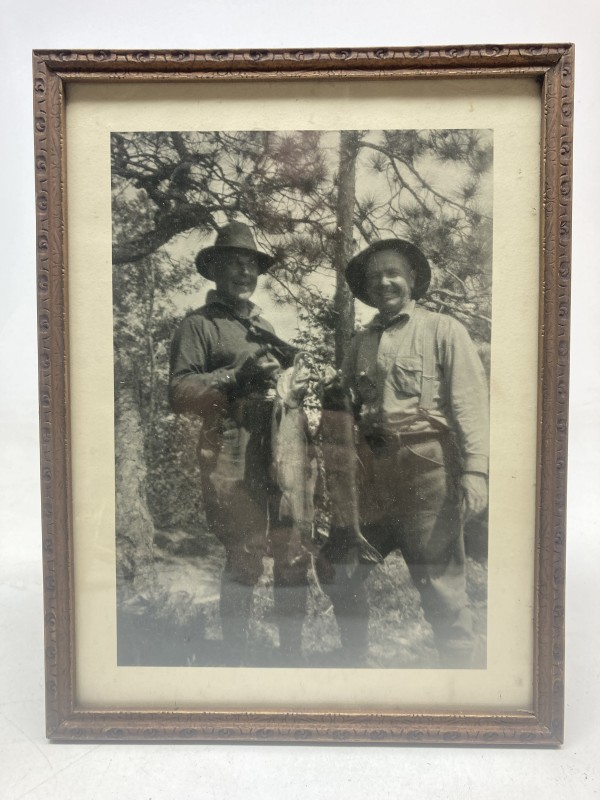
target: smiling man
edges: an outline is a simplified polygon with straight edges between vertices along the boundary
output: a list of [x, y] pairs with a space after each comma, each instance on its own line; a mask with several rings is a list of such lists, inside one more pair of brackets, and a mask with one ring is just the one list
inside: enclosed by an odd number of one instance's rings
[[[345, 275], [354, 296], [379, 311], [369, 325], [354, 337], [343, 368], [345, 384], [352, 398], [360, 432], [360, 456], [361, 472], [360, 512], [363, 535], [385, 557], [393, 551], [401, 551], [420, 596], [426, 619], [431, 624], [442, 667], [472, 666], [473, 626], [466, 590], [463, 526], [465, 519], [483, 512], [487, 504], [488, 438], [488, 395], [485, 374], [477, 352], [465, 328], [453, 317], [429, 311], [417, 303], [429, 287], [431, 272], [427, 258], [415, 245], [397, 238], [375, 242], [351, 260]], [[349, 652], [348, 659], [360, 664], [367, 651], [368, 607], [364, 581], [371, 567], [360, 564], [352, 574], [332, 563], [326, 565], [337, 577], [326, 586], [334, 605], [343, 644]], [[333, 562], [340, 551], [332, 541], [329, 547]]]
[[234, 665], [246, 663], [248, 624], [252, 608], [253, 588], [263, 572], [263, 558], [269, 550], [274, 559], [274, 586], [275, 616], [279, 623], [281, 659], [297, 664], [301, 656], [301, 634], [306, 601], [309, 556], [289, 558], [289, 529], [276, 527], [281, 494], [271, 478], [271, 423], [275, 386], [280, 369], [290, 367], [296, 350], [276, 336], [271, 325], [262, 317], [260, 309], [250, 301], [259, 277], [275, 263], [272, 257], [257, 250], [251, 230], [241, 222], [232, 222], [219, 229], [215, 245], [200, 250], [195, 263], [200, 274], [215, 283], [215, 289], [208, 292], [205, 305], [185, 317], [174, 338], [171, 352], [170, 401], [174, 412], [189, 412], [203, 417], [199, 454], [207, 525], [225, 547], [226, 561], [221, 583], [220, 609], [224, 648], [224, 663]]

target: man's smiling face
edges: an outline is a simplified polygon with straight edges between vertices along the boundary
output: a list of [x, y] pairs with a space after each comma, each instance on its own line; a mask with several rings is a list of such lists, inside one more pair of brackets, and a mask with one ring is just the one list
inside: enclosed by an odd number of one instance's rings
[[412, 267], [408, 258], [394, 250], [390, 249], [373, 254], [369, 260], [366, 270], [366, 289], [370, 301], [384, 316], [391, 317], [400, 312], [407, 304], [411, 300], [415, 283], [415, 271]]
[[216, 288], [218, 293], [237, 303], [249, 300], [256, 288], [259, 271], [258, 260], [252, 253], [248, 253], [241, 250], [232, 249], [221, 253], [219, 263], [215, 267], [215, 278]]

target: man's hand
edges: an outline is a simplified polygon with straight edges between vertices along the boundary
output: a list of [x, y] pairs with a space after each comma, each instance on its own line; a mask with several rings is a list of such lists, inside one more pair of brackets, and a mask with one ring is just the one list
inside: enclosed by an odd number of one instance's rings
[[235, 374], [237, 384], [240, 389], [254, 391], [264, 391], [274, 384], [280, 369], [280, 364], [273, 354], [269, 352], [268, 346], [258, 350], [246, 359], [236, 371]]
[[461, 503], [461, 511], [465, 520], [478, 515], [486, 508], [488, 500], [488, 490], [486, 477], [478, 473], [464, 473], [461, 478], [461, 490], [462, 494]]

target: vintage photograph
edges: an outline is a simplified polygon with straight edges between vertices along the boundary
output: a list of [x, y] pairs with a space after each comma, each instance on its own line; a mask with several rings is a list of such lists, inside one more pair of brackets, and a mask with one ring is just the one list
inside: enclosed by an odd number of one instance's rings
[[486, 669], [487, 615], [489, 392], [492, 293], [493, 135], [489, 129], [396, 130], [190, 131], [115, 132], [111, 134], [113, 320], [114, 324], [117, 625], [119, 666]]

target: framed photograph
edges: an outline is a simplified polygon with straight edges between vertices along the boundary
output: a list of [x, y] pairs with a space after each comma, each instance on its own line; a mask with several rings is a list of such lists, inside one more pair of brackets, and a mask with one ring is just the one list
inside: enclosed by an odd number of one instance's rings
[[35, 51], [34, 74], [41, 456], [48, 736], [52, 740], [345, 742], [557, 746], [563, 735], [565, 513], [570, 281], [573, 48], [572, 44], [300, 51]]

